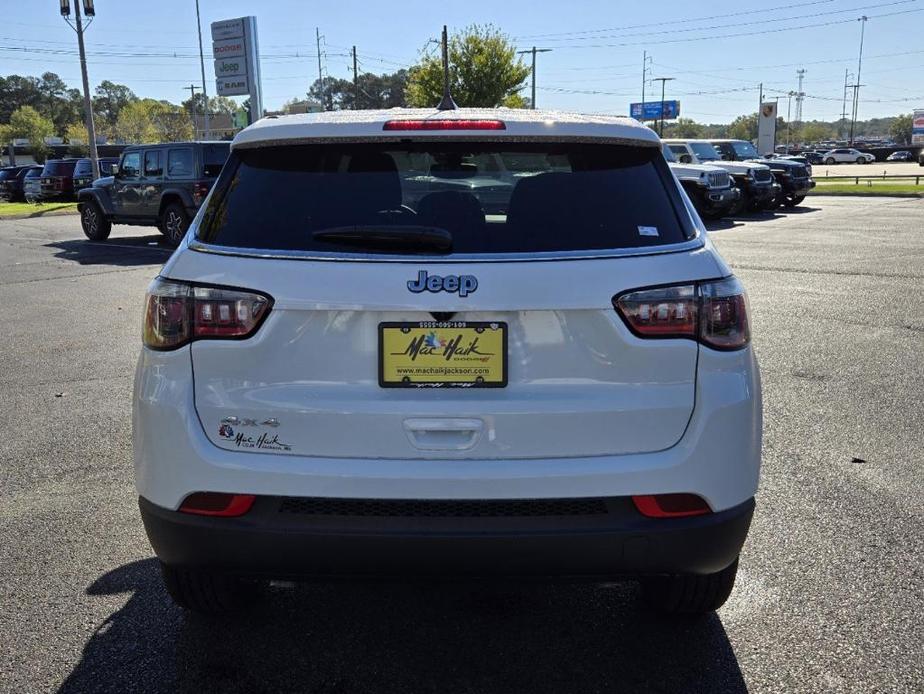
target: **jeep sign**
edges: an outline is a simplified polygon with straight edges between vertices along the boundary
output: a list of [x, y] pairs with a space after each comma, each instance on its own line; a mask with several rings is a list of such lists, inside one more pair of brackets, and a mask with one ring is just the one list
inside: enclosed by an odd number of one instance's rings
[[214, 60], [215, 73], [216, 77], [220, 79], [226, 77], [241, 76], [245, 76], [247, 72], [245, 60], [242, 58], [222, 58]]
[[250, 16], [234, 19], [218, 21], [211, 24], [212, 45], [217, 92], [219, 96], [250, 96], [249, 123], [254, 122], [263, 115], [262, 100], [262, 93], [256, 23], [255, 17]]

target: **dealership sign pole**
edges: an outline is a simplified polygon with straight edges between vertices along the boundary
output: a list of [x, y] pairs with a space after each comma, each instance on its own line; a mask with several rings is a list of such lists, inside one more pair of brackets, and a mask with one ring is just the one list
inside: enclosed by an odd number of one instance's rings
[[221, 96], [236, 96], [249, 95], [249, 122], [253, 123], [261, 117], [263, 113], [261, 80], [256, 20], [253, 16], [213, 22], [211, 26], [217, 93]]

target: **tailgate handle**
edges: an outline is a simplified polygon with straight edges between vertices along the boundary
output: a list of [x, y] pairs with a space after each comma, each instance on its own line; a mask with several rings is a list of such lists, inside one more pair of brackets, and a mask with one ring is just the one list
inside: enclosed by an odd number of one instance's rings
[[404, 428], [412, 444], [416, 447], [423, 450], [465, 450], [475, 446], [484, 428], [484, 423], [481, 419], [465, 418], [414, 418], [404, 420]]

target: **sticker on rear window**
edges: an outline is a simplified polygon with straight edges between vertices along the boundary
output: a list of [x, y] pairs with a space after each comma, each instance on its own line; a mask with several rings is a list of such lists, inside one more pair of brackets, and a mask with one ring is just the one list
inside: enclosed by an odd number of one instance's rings
[[649, 236], [658, 237], [659, 233], [657, 227], [649, 226], [638, 226], [637, 228], [640, 236]]

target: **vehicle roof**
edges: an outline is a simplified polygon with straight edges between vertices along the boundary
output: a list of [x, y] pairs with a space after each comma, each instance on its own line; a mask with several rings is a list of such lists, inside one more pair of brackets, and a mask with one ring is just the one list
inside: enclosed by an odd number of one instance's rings
[[148, 149], [160, 147], [165, 147], [183, 145], [223, 145], [227, 146], [231, 144], [229, 140], [201, 140], [199, 141], [184, 141], [160, 143], [137, 144], [127, 145], [123, 151], [142, 149]]
[[713, 139], [706, 139], [702, 140], [713, 143], [749, 142], [751, 141], [737, 138], [715, 138]]
[[[630, 118], [543, 110], [513, 109], [476, 109], [464, 108], [449, 110], [396, 108], [385, 110], [341, 111], [264, 117], [237, 134], [232, 143], [232, 148], [266, 146], [290, 143], [343, 139], [389, 141], [412, 138], [418, 140], [451, 139], [505, 140], [518, 138], [541, 139], [566, 139], [621, 142], [644, 146], [658, 146], [660, 140], [653, 131]], [[393, 120], [467, 120], [502, 120], [507, 128], [503, 130], [475, 130], [383, 131], [384, 123]]]

